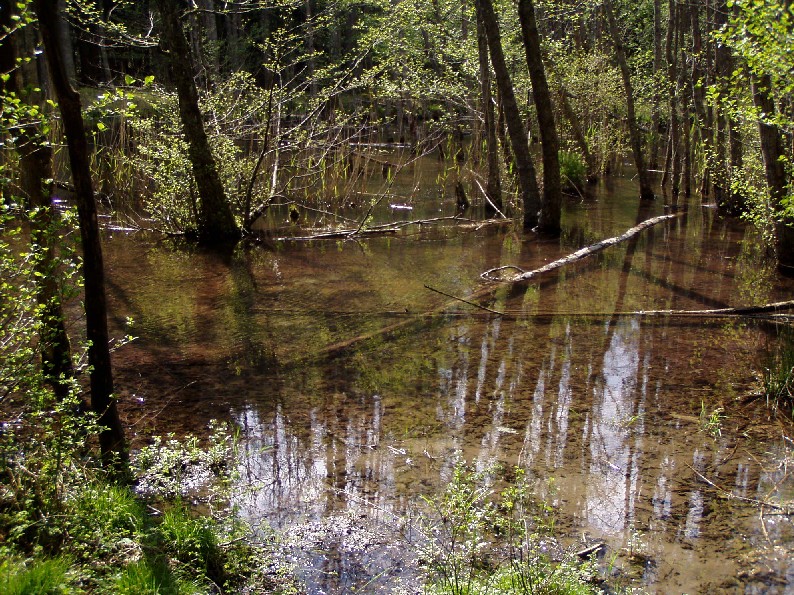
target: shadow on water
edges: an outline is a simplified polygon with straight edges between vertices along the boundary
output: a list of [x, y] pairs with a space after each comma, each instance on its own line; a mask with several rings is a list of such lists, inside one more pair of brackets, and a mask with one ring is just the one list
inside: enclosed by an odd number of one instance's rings
[[[789, 423], [774, 418], [762, 399], [751, 400], [762, 355], [775, 341], [774, 325], [743, 319], [641, 316], [638, 310], [684, 310], [757, 304], [789, 298], [793, 287], [763, 261], [752, 231], [693, 203], [685, 214], [586, 260], [529, 283], [499, 287], [485, 305], [511, 315], [502, 317], [461, 303], [441, 308], [449, 299], [424, 289], [425, 284], [464, 298], [480, 287], [479, 272], [510, 263], [529, 270], [661, 213], [661, 204], [638, 206], [632, 184], [618, 179], [612, 192], [602, 188], [595, 200], [567, 204], [562, 241], [539, 243], [508, 227], [409, 234], [363, 241], [276, 243], [272, 249], [242, 248], [226, 256], [175, 250], [143, 235], [107, 238], [110, 302], [117, 324], [132, 315], [139, 340], [114, 354], [123, 413], [142, 438], [153, 432], [201, 432], [210, 418], [232, 419], [242, 427], [238, 505], [254, 523], [265, 519], [295, 539], [294, 557], [311, 592], [389, 591], [416, 578], [409, 520], [422, 495], [438, 494], [450, 480], [455, 462], [462, 458], [482, 469], [495, 463], [525, 468], [537, 491], [558, 510], [557, 530], [564, 545], [603, 540], [617, 583], [658, 592], [783, 592], [794, 574], [791, 519], [752, 505], [747, 499], [790, 499], [794, 485], [784, 469], [792, 454]], [[375, 335], [332, 358], [310, 358], [332, 345], [366, 333]], [[383, 335], [375, 331], [435, 308], [436, 312]]]

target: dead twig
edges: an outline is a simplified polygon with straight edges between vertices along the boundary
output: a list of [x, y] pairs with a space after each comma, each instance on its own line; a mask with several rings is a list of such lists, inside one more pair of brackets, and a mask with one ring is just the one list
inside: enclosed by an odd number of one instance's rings
[[789, 505], [783, 506], [768, 501], [736, 495], [732, 492], [725, 489], [709, 479], [690, 465], [686, 466], [691, 470], [703, 481], [715, 489], [726, 499], [733, 499], [748, 503], [762, 508], [767, 507], [780, 511], [785, 515], [789, 515], [794, 514], [794, 512]]
[[435, 292], [439, 294], [475, 307], [494, 314], [501, 316], [503, 316], [503, 313], [489, 308], [481, 305], [453, 295], [444, 292], [425, 284], [424, 287], [429, 290]]

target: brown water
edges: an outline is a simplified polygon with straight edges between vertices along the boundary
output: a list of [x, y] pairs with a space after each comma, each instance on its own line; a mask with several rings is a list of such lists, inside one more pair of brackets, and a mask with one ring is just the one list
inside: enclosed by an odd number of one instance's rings
[[[501, 287], [479, 302], [509, 315], [502, 317], [431, 292], [424, 285], [464, 298], [481, 286], [480, 272], [507, 263], [531, 269], [663, 212], [661, 202], [640, 210], [632, 183], [618, 179], [590, 200], [567, 203], [561, 241], [540, 241], [506, 226], [459, 229], [449, 224], [412, 228], [393, 236], [354, 241], [277, 242], [224, 255], [185, 250], [144, 234], [109, 236], [106, 241], [111, 312], [118, 335], [128, 315], [139, 339], [114, 354], [122, 411], [139, 439], [164, 431], [203, 433], [210, 418], [233, 420], [242, 428], [238, 505], [253, 523], [264, 519], [289, 533], [292, 555], [311, 593], [415, 591], [415, 542], [404, 521], [420, 505], [419, 496], [438, 494], [449, 481], [454, 464], [462, 458], [481, 470], [495, 463], [525, 468], [538, 493], [557, 508], [557, 533], [565, 548], [602, 540], [608, 547], [601, 564], [613, 585], [655, 592], [794, 592], [794, 534], [790, 517], [727, 495], [786, 502], [794, 490], [787, 465], [794, 456], [791, 423], [774, 418], [763, 400], [747, 399], [756, 389], [756, 373], [779, 336], [775, 324], [748, 319], [642, 316], [631, 312], [656, 309], [698, 309], [757, 304], [791, 298], [793, 283], [779, 279], [760, 253], [752, 230], [694, 202], [685, 214], [598, 255], [527, 284]], [[402, 322], [393, 330], [321, 358], [327, 347]], [[702, 414], [724, 409], [718, 432], [704, 432]], [[450, 204], [427, 196], [424, 212], [450, 212]]]

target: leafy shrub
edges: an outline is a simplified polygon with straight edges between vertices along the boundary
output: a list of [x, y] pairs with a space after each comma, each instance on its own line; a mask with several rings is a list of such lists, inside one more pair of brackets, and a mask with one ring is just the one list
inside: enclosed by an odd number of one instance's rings
[[586, 183], [587, 169], [583, 159], [578, 153], [567, 151], [560, 151], [559, 156], [560, 170], [563, 187], [572, 190], [576, 190], [582, 187]]
[[532, 499], [522, 470], [517, 469], [511, 485], [499, 493], [494, 487], [496, 469], [475, 473], [459, 462], [454, 468], [452, 479], [443, 494], [427, 501], [433, 513], [422, 522], [427, 541], [422, 550], [423, 559], [430, 572], [429, 592], [446, 595], [472, 595], [480, 593], [585, 595], [599, 592], [588, 580], [593, 571], [591, 565], [568, 555], [559, 563], [554, 563], [541, 551], [540, 539], [545, 536], [550, 537], [553, 529], [553, 511], [546, 503]]

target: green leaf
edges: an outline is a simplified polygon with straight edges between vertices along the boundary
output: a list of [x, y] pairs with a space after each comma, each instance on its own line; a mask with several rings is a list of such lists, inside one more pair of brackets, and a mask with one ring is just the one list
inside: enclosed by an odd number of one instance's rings
[[144, 85], [148, 86], [152, 84], [153, 83], [155, 78], [154, 75], [149, 75], [144, 78]]
[[135, 81], [134, 77], [128, 74], [126, 74], [125, 77], [125, 82], [128, 86], [132, 85]]
[[106, 128], [106, 126], [101, 122], [97, 122], [97, 129], [100, 131], [104, 131]]

